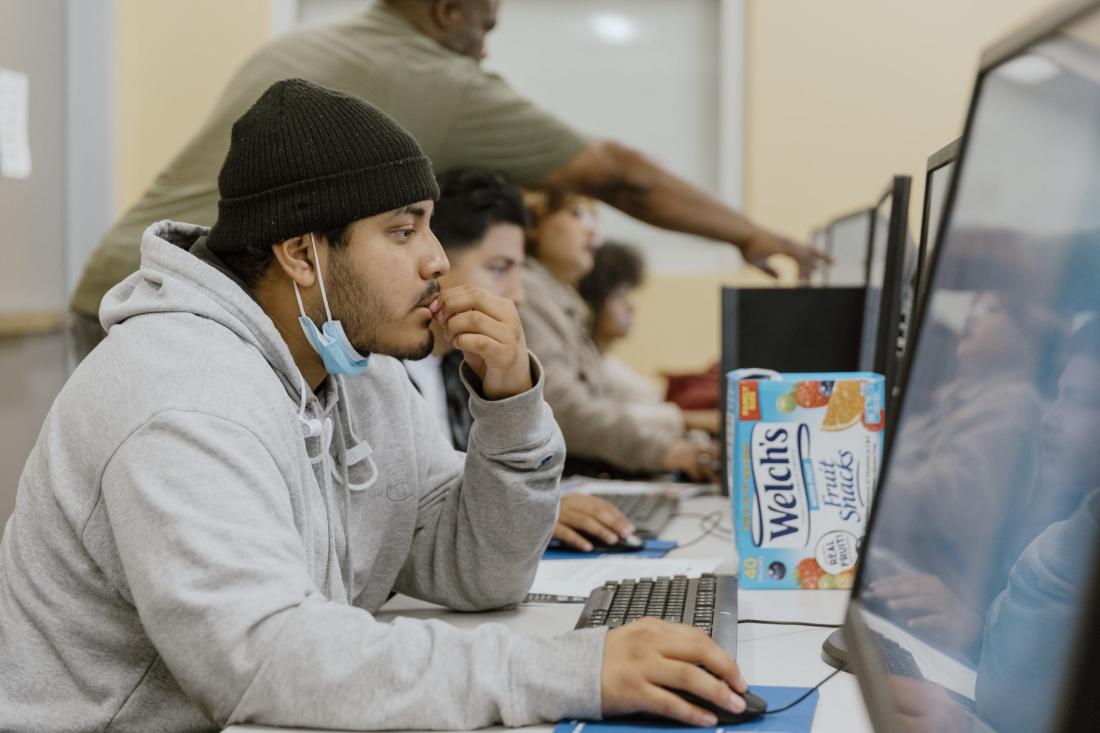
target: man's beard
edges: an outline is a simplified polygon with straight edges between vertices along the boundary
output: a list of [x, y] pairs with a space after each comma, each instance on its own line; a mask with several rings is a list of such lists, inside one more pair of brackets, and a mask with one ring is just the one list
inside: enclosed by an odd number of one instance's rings
[[[361, 287], [342, 253], [333, 250], [327, 280], [328, 293], [334, 317], [339, 319], [352, 346], [362, 355], [377, 353], [401, 359], [414, 360], [422, 359], [431, 354], [434, 347], [434, 335], [430, 328], [425, 328], [424, 341], [412, 346], [401, 344], [387, 344], [379, 341], [378, 332], [387, 323], [397, 323], [410, 314], [395, 315], [374, 291]], [[420, 298], [437, 293], [440, 289], [438, 283], [433, 281]]]

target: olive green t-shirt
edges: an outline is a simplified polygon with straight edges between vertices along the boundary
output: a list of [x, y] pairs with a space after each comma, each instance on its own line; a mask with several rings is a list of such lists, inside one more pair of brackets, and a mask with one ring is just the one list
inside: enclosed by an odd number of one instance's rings
[[70, 305], [74, 310], [95, 316], [104, 293], [139, 267], [140, 236], [147, 226], [164, 218], [211, 227], [217, 216], [217, 175], [229, 149], [231, 126], [273, 82], [294, 76], [359, 96], [382, 109], [413, 134], [439, 173], [458, 167], [473, 166], [503, 171], [521, 184], [532, 184], [566, 163], [584, 148], [588, 139], [513, 90], [502, 78], [484, 70], [472, 59], [448, 50], [417, 30], [380, 1], [364, 13], [343, 22], [293, 32], [272, 41], [254, 54], [234, 76], [199, 132], [158, 177], [135, 205], [105, 234], [86, 265]]

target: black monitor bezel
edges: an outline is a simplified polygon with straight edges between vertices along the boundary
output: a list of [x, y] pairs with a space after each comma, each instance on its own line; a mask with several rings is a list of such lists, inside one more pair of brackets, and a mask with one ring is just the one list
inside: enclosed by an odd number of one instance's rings
[[[908, 214], [911, 177], [898, 175], [894, 177], [877, 201], [873, 211], [877, 210], [887, 198], [892, 197], [889, 227], [885, 241], [886, 255], [872, 367], [873, 371], [885, 377], [887, 403], [897, 376], [896, 342], [901, 310], [900, 296], [903, 285], [901, 281], [904, 271], [905, 244], [908, 231]], [[874, 246], [878, 217], [873, 215], [869, 232], [867, 287], [870, 283], [870, 264], [874, 256]], [[890, 410], [887, 414], [888, 422]]]
[[[980, 91], [988, 73], [1002, 62], [1066, 26], [1100, 9], [1100, 0], [1069, 0], [1034, 19], [992, 46], [982, 54], [978, 72], [973, 83], [965, 125], [936, 234], [937, 241], [941, 241], [954, 209], [958, 183], [965, 161]], [[1070, 733], [1095, 723], [1100, 707], [1100, 698], [1090, 688], [1090, 682], [1100, 677], [1100, 627], [1093, 619], [1100, 617], [1100, 563], [1097, 563], [1085, 602], [1078, 633], [1075, 655], [1070, 664], [1072, 671], [1062, 692], [1062, 700], [1043, 701], [1061, 712], [1053, 733]], [[865, 564], [859, 563], [844, 626], [844, 634], [853, 671], [856, 675], [871, 723], [876, 732], [903, 733], [885, 682], [887, 676], [867, 625], [863, 620], [859, 593]], [[916, 321], [912, 354], [918, 350], [926, 309], [921, 308]], [[938, 269], [943, 247], [937, 246], [933, 251], [927, 276], [930, 283]], [[878, 511], [872, 511], [865, 536], [864, 551], [870, 546], [877, 521]], [[876, 508], [878, 495], [885, 487], [890, 467], [885, 459], [876, 490]], [[905, 400], [900, 400], [894, 414], [900, 418]], [[891, 445], [893, 435], [887, 435], [887, 449]]]
[[931, 210], [931, 183], [934, 173], [949, 164], [954, 163], [957, 159], [961, 143], [961, 138], [957, 138], [933, 153], [927, 160], [922, 206], [921, 228], [918, 255], [918, 290], [914, 307], [914, 319], [918, 311], [923, 308], [924, 298], [929, 280], [930, 264], [927, 260], [930, 254], [929, 242], [939, 241], [935, 236], [930, 237], [928, 229]]

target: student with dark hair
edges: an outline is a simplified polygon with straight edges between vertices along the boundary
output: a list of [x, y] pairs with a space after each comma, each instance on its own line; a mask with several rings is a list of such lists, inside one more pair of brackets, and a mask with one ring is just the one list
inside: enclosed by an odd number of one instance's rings
[[[450, 271], [439, 279], [443, 289], [475, 286], [519, 304], [524, 299], [520, 270], [524, 257], [524, 240], [527, 217], [521, 192], [501, 174], [478, 169], [458, 169], [439, 176], [440, 197], [436, 204], [432, 227], [450, 261]], [[472, 420], [468, 394], [459, 374], [464, 352], [455, 348], [436, 325], [437, 336], [432, 353], [423, 359], [404, 361], [407, 371], [430, 408], [444, 434], [458, 450], [467, 450]], [[635, 528], [615, 506], [599, 498], [573, 492], [562, 497], [554, 538], [585, 551], [592, 551], [592, 544], [580, 532], [598, 537], [612, 545], [633, 535]]]
[[683, 410], [675, 404], [664, 399], [663, 391], [658, 384], [635, 371], [611, 353], [611, 347], [631, 334], [634, 318], [633, 293], [642, 285], [646, 277], [645, 262], [640, 252], [633, 246], [615, 241], [606, 241], [596, 250], [592, 271], [579, 282], [577, 289], [591, 310], [591, 334], [593, 342], [601, 355], [611, 393], [635, 412], [640, 420], [665, 423], [674, 434], [682, 433], [685, 428], [715, 434], [719, 432], [719, 415], [717, 410]]
[[[109, 336], [73, 373], [51, 409], [20, 479], [17, 505], [0, 541], [0, 729], [28, 731], [116, 730], [217, 731], [235, 723], [350, 730], [461, 729], [647, 711], [710, 727], [717, 717], [665, 689], [673, 686], [739, 713], [745, 684], [734, 661], [700, 630], [652, 619], [619, 628], [572, 631], [551, 638], [516, 634], [494, 623], [463, 631], [442, 622], [408, 618], [382, 624], [373, 615], [394, 591], [464, 611], [498, 608], [524, 599], [554, 525], [563, 453], [561, 435], [543, 398], [543, 368], [530, 356], [513, 302], [472, 286], [440, 290], [448, 261], [428, 225], [439, 190], [429, 161], [408, 131], [361, 100], [296, 79], [272, 85], [236, 123], [219, 179], [219, 215], [213, 229], [163, 220], [147, 229], [142, 244], [142, 268], [109, 292], [100, 313]], [[467, 358], [460, 372], [470, 394], [473, 425], [465, 455], [447, 446], [396, 357], [415, 358], [431, 353], [433, 324]], [[232, 264], [248, 251], [259, 269], [238, 273]]]

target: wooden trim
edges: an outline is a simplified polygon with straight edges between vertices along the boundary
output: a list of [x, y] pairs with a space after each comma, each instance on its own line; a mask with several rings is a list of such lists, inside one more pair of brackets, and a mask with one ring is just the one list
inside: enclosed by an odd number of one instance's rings
[[63, 312], [57, 311], [27, 311], [25, 312], [0, 312], [0, 339], [9, 339], [29, 336], [51, 334], [61, 331], [65, 323], [65, 316]]

